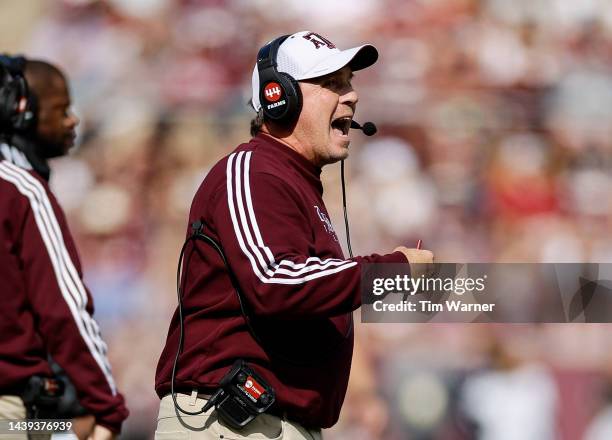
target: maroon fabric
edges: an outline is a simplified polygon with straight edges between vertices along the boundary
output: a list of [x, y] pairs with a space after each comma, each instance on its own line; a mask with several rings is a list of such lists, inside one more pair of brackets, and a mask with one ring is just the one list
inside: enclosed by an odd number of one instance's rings
[[[404, 254], [376, 255], [345, 260], [322, 199], [320, 171], [298, 153], [267, 135], [260, 134], [217, 163], [205, 178], [193, 201], [189, 221], [203, 220], [205, 232], [221, 244], [256, 320], [254, 326], [264, 349], [252, 337], [248, 331], [222, 260], [211, 247], [200, 241], [186, 250], [187, 273], [183, 299], [185, 318], [185, 339], [175, 383], [176, 388], [188, 392], [194, 387], [212, 392], [237, 357], [245, 359], [275, 388], [277, 396], [276, 411], [286, 411], [289, 418], [309, 427], [331, 427], [338, 419], [348, 383], [353, 347], [353, 326], [351, 313], [361, 305], [359, 288], [361, 263], [406, 262]], [[169, 393], [172, 367], [178, 344], [179, 332], [178, 316], [176, 311], [171, 322], [168, 337], [157, 368], [156, 391], [160, 397]]]
[[25, 170], [3, 159], [0, 163], [0, 395], [18, 389], [34, 374], [50, 375], [51, 371], [47, 361], [47, 353], [64, 369], [75, 386], [82, 406], [95, 416], [98, 423], [116, 432], [120, 431], [122, 422], [128, 415], [122, 395], [116, 392], [106, 354], [106, 346], [101, 338], [97, 324], [93, 319], [93, 302], [90, 294], [83, 284], [80, 263], [75, 246], [62, 211], [46, 182], [33, 172]]

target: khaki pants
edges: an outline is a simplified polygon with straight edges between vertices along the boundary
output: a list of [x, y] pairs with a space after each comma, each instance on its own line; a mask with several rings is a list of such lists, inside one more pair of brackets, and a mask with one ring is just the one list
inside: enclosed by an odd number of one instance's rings
[[[16, 396], [7, 396], [0, 396], [0, 420], [26, 420], [26, 409], [20, 397]], [[0, 433], [0, 440], [28, 440], [27, 433], [8, 433], [4, 428]], [[31, 433], [30, 439], [34, 440], [48, 440], [52, 437], [47, 434], [35, 433]]]
[[[178, 412], [178, 417], [171, 395], [167, 395], [161, 400], [157, 426], [155, 434], [155, 440], [240, 440], [244, 439], [255, 440], [322, 440], [320, 429], [309, 430], [296, 423], [272, 415], [264, 414], [260, 415], [246, 426], [242, 431], [237, 431], [227, 426], [217, 418], [214, 408], [198, 416], [191, 416]], [[178, 404], [185, 410], [191, 412], [201, 410], [207, 399], [178, 393], [176, 396]]]

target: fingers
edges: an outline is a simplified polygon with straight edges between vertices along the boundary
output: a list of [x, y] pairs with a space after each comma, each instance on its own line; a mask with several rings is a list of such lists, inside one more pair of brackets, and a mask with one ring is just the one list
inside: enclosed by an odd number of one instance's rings
[[434, 256], [433, 251], [415, 248], [407, 248], [403, 246], [399, 246], [395, 250], [403, 253], [411, 267], [411, 277], [416, 278], [423, 276], [428, 277], [435, 273]]
[[432, 251], [426, 250], [425, 249], [407, 248], [403, 246], [395, 248], [394, 252], [398, 251], [403, 253], [406, 257], [409, 263], [423, 263], [427, 264], [429, 263], [433, 263], [434, 259], [434, 255]]
[[95, 423], [95, 418], [91, 415], [84, 415], [86, 416], [77, 417], [72, 420], [72, 430], [79, 440], [84, 440], [88, 438], [91, 434], [93, 430]]

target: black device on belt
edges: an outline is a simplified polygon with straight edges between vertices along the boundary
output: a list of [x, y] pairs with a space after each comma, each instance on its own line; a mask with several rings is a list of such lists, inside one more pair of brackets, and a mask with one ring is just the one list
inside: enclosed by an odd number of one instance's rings
[[201, 412], [206, 412], [214, 405], [219, 417], [230, 426], [236, 429], [243, 428], [256, 417], [268, 410], [275, 400], [275, 391], [240, 358], [233, 365], [229, 373], [224, 376], [220, 383], [219, 389], [214, 393], [203, 408]]
[[48, 361], [51, 371], [51, 375], [35, 375], [28, 378], [27, 381], [8, 393], [3, 390], [0, 394], [8, 394], [20, 396], [24, 402], [29, 419], [70, 419], [87, 414], [87, 410], [83, 407], [79, 403], [74, 385], [61, 367], [49, 356]]
[[56, 417], [58, 407], [65, 390], [65, 383], [57, 378], [40, 376], [31, 376], [28, 381], [21, 396], [26, 408], [28, 419], [47, 419]]

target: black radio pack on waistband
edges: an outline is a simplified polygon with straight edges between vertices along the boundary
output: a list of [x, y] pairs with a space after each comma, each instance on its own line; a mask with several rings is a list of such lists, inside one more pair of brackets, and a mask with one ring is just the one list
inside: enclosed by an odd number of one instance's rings
[[269, 409], [275, 400], [275, 391], [240, 358], [234, 364], [229, 373], [224, 376], [220, 383], [219, 388], [208, 401], [201, 411], [205, 412], [214, 406], [219, 416], [228, 425], [236, 429], [241, 429], [256, 417]]
[[57, 414], [57, 410], [65, 390], [65, 386], [64, 382], [56, 378], [45, 377], [41, 376], [32, 376], [28, 381], [21, 397], [26, 408], [28, 419], [47, 419], [56, 418]]
[[28, 418], [33, 419], [70, 419], [87, 414], [87, 410], [80, 405], [74, 385], [61, 367], [49, 356], [48, 360], [51, 371], [51, 375], [35, 375], [30, 377], [25, 384], [15, 390], [15, 394], [20, 396], [24, 402], [27, 412]]

